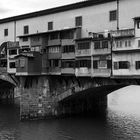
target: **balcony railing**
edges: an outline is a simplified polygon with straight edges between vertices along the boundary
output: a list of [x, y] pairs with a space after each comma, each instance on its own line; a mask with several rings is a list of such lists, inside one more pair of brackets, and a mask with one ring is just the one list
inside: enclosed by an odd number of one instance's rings
[[133, 36], [131, 37], [135, 36], [135, 32], [134, 29], [125, 29], [121, 30], [111, 31], [112, 36], [115, 37], [124, 37]]

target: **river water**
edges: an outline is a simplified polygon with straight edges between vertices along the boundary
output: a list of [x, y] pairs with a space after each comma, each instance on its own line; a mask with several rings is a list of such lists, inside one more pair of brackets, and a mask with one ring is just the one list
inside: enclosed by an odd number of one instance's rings
[[0, 105], [0, 140], [140, 140], [140, 98], [139, 94], [140, 88], [138, 87], [129, 87], [120, 91], [110, 94], [108, 98], [108, 108], [100, 114], [95, 116], [77, 117], [66, 118], [60, 119], [45, 120], [39, 121], [32, 121], [20, 122], [19, 117], [19, 107], [16, 105], [11, 106], [5, 105]]

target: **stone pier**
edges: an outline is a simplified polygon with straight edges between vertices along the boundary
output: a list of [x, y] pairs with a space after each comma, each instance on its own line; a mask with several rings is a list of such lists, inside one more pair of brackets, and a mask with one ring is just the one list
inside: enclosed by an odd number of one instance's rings
[[35, 76], [37, 77], [21, 77], [20, 82], [21, 83], [20, 88], [21, 95], [20, 106], [20, 112], [21, 120], [28, 119], [39, 119], [48, 118], [57, 115], [57, 111], [55, 110], [56, 106], [56, 103], [55, 98], [52, 97], [50, 93], [49, 79], [47, 76], [39, 77]]

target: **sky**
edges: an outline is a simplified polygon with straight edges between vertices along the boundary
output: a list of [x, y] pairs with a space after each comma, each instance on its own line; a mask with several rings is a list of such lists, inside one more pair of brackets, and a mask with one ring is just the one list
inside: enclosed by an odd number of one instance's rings
[[32, 12], [46, 9], [55, 7], [64, 5], [77, 2], [81, 1], [83, 0], [0, 0], [0, 19], [1, 19], [9, 17], [23, 14]]

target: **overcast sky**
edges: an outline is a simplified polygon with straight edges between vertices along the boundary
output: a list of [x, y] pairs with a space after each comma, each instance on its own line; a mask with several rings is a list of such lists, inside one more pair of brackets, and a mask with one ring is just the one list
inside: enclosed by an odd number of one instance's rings
[[0, 19], [13, 16], [22, 14], [36, 11], [46, 9], [55, 7], [68, 4], [78, 2], [83, 0], [0, 0]]

